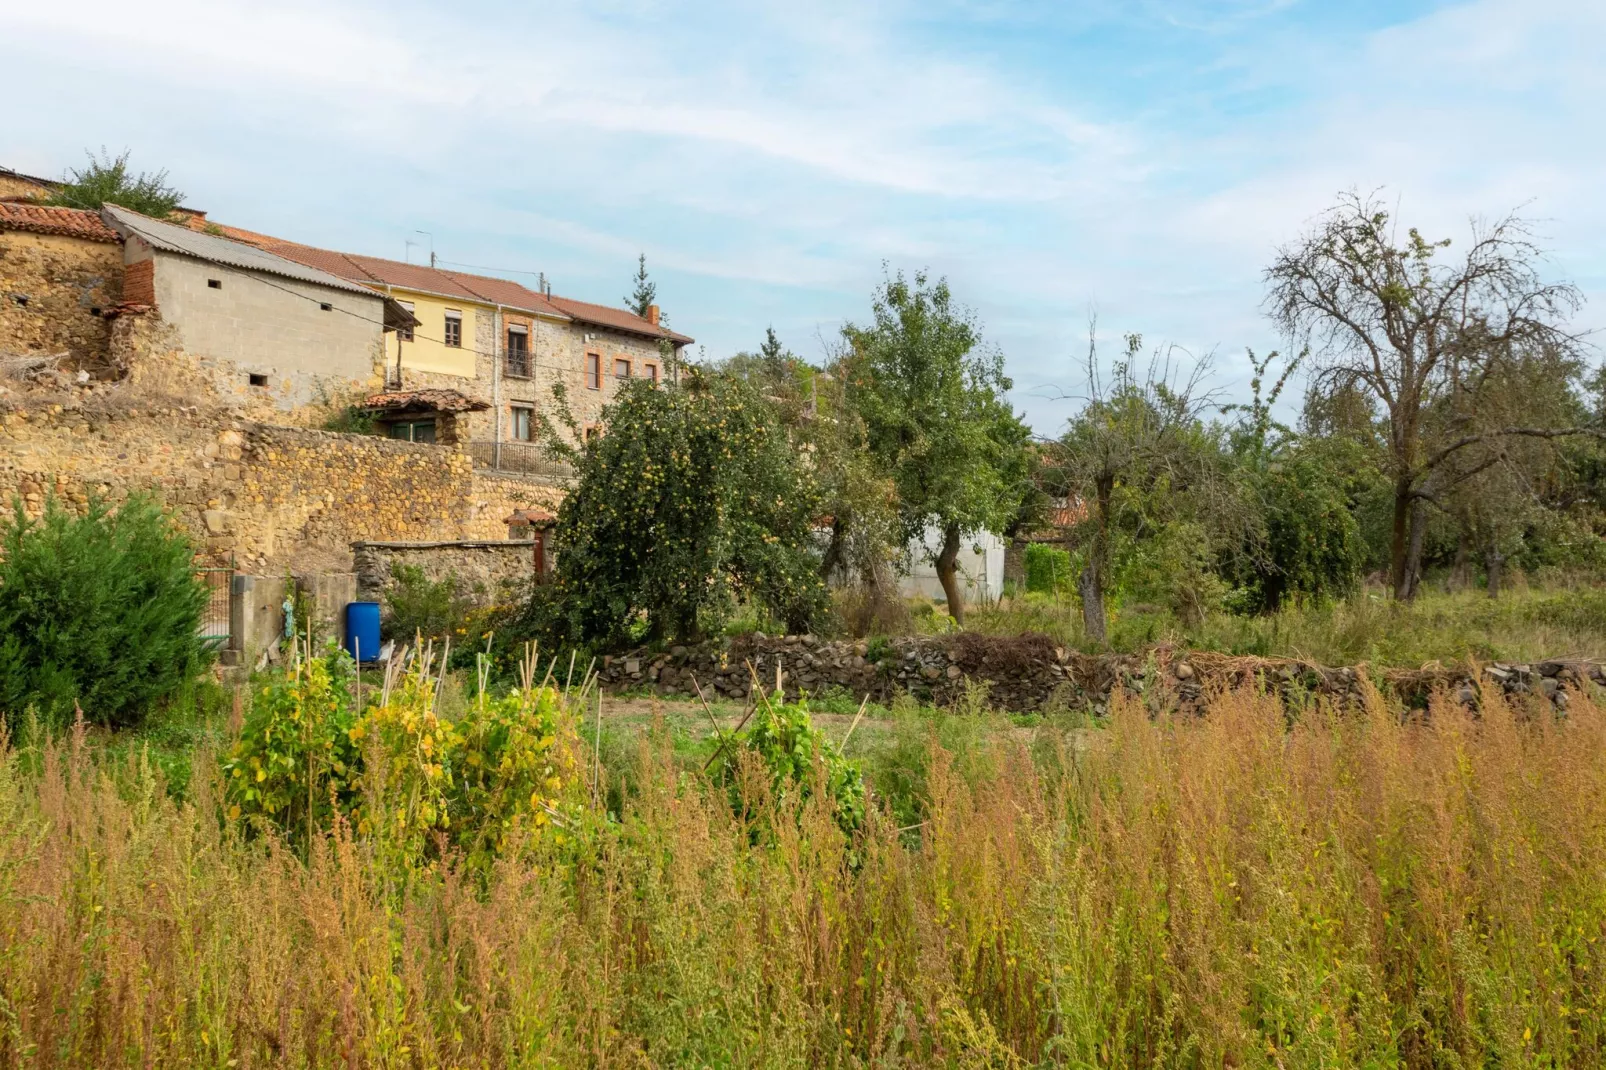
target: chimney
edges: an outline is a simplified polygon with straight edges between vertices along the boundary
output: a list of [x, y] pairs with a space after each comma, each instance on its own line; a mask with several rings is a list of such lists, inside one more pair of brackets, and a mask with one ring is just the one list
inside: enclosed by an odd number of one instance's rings
[[658, 305], [654, 304], [648, 306], [646, 316], [647, 321], [651, 324], [655, 326], [659, 325], [660, 319], [660, 310]]

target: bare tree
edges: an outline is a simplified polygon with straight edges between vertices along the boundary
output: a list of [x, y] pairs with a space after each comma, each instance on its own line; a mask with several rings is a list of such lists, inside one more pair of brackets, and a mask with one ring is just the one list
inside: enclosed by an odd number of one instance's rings
[[1088, 386], [1083, 408], [1071, 421], [1045, 474], [1051, 482], [1084, 505], [1083, 540], [1087, 555], [1077, 583], [1086, 634], [1098, 643], [1107, 643], [1106, 592], [1110, 581], [1111, 551], [1117, 525], [1125, 521], [1141, 532], [1163, 522], [1156, 510], [1161, 506], [1184, 508], [1218, 498], [1223, 507], [1193, 511], [1225, 519], [1241, 511], [1223, 504], [1231, 495], [1215, 463], [1218, 458], [1202, 418], [1217, 402], [1202, 386], [1211, 366], [1210, 358], [1201, 358], [1185, 376], [1173, 362], [1174, 349], [1154, 350], [1146, 365], [1141, 363], [1141, 335], [1127, 335], [1125, 354], [1105, 374], [1097, 353], [1094, 326], [1090, 325], [1086, 371]]
[[[1440, 258], [1450, 241], [1429, 242], [1414, 227], [1398, 245], [1389, 213], [1375, 195], [1345, 193], [1299, 241], [1280, 249], [1266, 273], [1269, 314], [1292, 338], [1309, 340], [1319, 360], [1318, 386], [1339, 391], [1360, 385], [1380, 402], [1387, 420], [1388, 473], [1392, 480], [1391, 582], [1397, 598], [1410, 598], [1416, 589], [1430, 480], [1467, 449], [1504, 437], [1544, 439], [1591, 432], [1577, 427], [1495, 425], [1481, 415], [1475, 398], [1499, 377], [1490, 374], [1522, 351], [1574, 352], [1582, 342], [1564, 326], [1582, 300], [1572, 284], [1545, 282], [1537, 267], [1543, 256], [1525, 220], [1512, 214], [1491, 225], [1473, 222], [1471, 245], [1458, 261]], [[1433, 415], [1451, 395], [1460, 397], [1461, 423], [1434, 421]]]

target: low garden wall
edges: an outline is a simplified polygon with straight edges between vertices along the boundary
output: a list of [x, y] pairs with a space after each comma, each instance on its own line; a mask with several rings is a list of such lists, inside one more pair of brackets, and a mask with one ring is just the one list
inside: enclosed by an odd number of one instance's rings
[[359, 600], [380, 601], [395, 582], [397, 566], [417, 568], [426, 580], [435, 581], [455, 576], [461, 593], [482, 606], [505, 605], [524, 595], [535, 577], [535, 541], [470, 541], [359, 542], [351, 544]]
[[979, 684], [986, 687], [991, 707], [1016, 712], [1036, 712], [1059, 708], [1103, 709], [1113, 690], [1168, 693], [1185, 709], [1198, 704], [1208, 691], [1253, 684], [1294, 697], [1317, 694], [1342, 699], [1363, 697], [1365, 681], [1415, 706], [1441, 688], [1467, 705], [1477, 704], [1480, 685], [1500, 688], [1510, 696], [1539, 694], [1564, 711], [1569, 690], [1591, 682], [1606, 687], [1606, 663], [1573, 659], [1478, 667], [1436, 666], [1420, 670], [1377, 670], [1366, 667], [1326, 667], [1294, 659], [1255, 658], [1155, 647], [1139, 655], [1089, 655], [1061, 647], [1045, 636], [992, 637], [962, 632], [951, 636], [865, 641], [823, 641], [811, 636], [775, 638], [752, 636], [653, 653], [645, 650], [604, 658], [599, 670], [603, 685], [615, 689], [651, 689], [666, 695], [692, 695], [699, 687], [706, 698], [746, 699], [756, 680], [773, 689], [778, 671], [788, 697], [838, 690], [885, 703], [901, 692], [938, 705], [951, 703]]

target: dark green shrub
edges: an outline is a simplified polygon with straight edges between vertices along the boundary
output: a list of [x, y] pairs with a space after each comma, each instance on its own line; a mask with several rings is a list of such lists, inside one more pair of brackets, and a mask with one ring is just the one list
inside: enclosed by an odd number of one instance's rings
[[392, 569], [393, 584], [384, 595], [386, 611], [385, 635], [410, 643], [416, 636], [438, 640], [449, 636], [457, 643], [466, 633], [478, 605], [455, 575], [448, 575], [438, 580], [430, 580], [419, 566], [397, 564]]
[[1028, 592], [1055, 594], [1067, 593], [1074, 590], [1075, 578], [1069, 551], [1034, 542], [1026, 547], [1024, 556], [1025, 570], [1025, 585]]
[[91, 500], [84, 515], [75, 515], [51, 499], [42, 520], [28, 520], [19, 501], [0, 532], [0, 711], [13, 715], [33, 705], [49, 723], [66, 724], [77, 701], [89, 721], [109, 725], [136, 724], [153, 704], [199, 674], [213, 654], [199, 633], [209, 591], [196, 577], [191, 542], [153, 501], [136, 495], [114, 512], [103, 502]]

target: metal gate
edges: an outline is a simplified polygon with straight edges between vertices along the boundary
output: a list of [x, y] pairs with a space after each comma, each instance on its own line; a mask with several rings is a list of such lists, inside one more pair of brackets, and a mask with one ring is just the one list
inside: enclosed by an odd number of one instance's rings
[[234, 567], [210, 567], [198, 569], [197, 577], [208, 589], [208, 600], [203, 612], [200, 628], [200, 636], [221, 648], [229, 646], [231, 637], [231, 602], [234, 572]]

